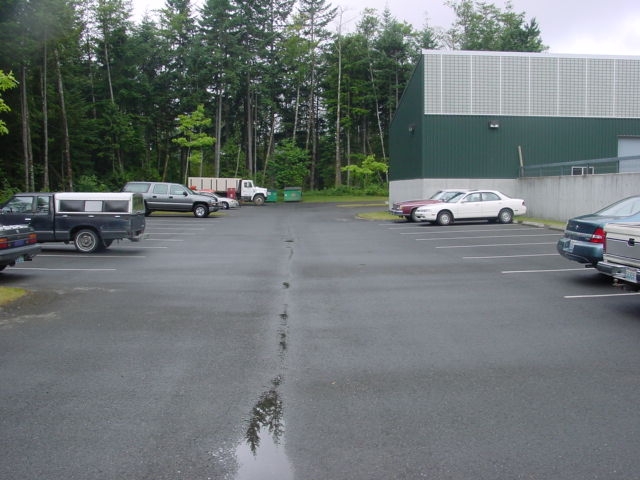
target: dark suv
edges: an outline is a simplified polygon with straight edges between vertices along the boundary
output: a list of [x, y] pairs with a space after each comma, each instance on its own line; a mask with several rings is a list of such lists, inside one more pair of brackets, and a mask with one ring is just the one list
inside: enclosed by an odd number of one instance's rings
[[123, 187], [123, 191], [127, 192], [142, 193], [145, 204], [145, 213], [148, 217], [153, 211], [178, 211], [182, 212], [189, 211], [193, 212], [194, 216], [201, 218], [207, 217], [211, 213], [219, 210], [219, 204], [215, 198], [195, 193], [184, 185], [174, 183], [134, 181], [135, 182], [129, 182]]

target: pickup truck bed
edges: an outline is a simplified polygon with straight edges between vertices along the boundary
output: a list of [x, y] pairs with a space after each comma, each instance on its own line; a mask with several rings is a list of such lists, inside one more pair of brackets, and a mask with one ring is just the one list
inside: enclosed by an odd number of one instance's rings
[[607, 224], [605, 227], [606, 237], [603, 255], [603, 260], [598, 263], [596, 267], [599, 271], [627, 284], [636, 286], [640, 286], [640, 224]]

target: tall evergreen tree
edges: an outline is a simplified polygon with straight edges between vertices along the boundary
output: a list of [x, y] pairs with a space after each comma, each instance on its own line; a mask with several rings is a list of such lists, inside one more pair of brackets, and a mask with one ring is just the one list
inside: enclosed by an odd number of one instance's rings
[[[208, 60], [199, 71], [202, 79], [200, 83], [205, 92], [213, 96], [215, 115], [215, 135], [217, 139], [215, 146], [213, 169], [213, 177], [221, 176], [221, 145], [231, 138], [231, 134], [235, 120], [232, 105], [240, 82], [237, 74], [239, 69], [238, 61], [241, 57], [237, 37], [231, 30], [231, 20], [235, 14], [235, 5], [228, 0], [207, 0], [203, 7], [199, 24], [199, 39], [198, 44], [202, 56]], [[223, 133], [223, 124], [226, 128]]]
[[171, 140], [175, 134], [175, 122], [178, 116], [194, 110], [202, 98], [202, 92], [199, 87], [199, 78], [198, 73], [199, 61], [196, 57], [196, 25], [190, 0], [165, 0], [165, 7], [160, 10], [159, 24], [160, 28], [160, 44], [163, 49], [163, 69], [159, 77], [166, 90], [166, 115], [163, 121], [167, 129], [162, 140], [164, 161], [162, 169], [162, 178], [165, 179], [170, 175], [170, 171], [179, 172], [179, 178], [183, 178], [188, 167], [187, 158], [183, 151], [179, 151], [178, 162], [171, 162], [174, 158]]
[[308, 55], [310, 63], [308, 83], [309, 94], [307, 108], [307, 138], [304, 147], [311, 152], [309, 187], [312, 189], [316, 188], [316, 171], [319, 158], [318, 145], [318, 138], [320, 126], [319, 118], [320, 102], [320, 94], [318, 90], [319, 78], [323, 66], [320, 62], [331, 35], [327, 28], [329, 24], [336, 16], [337, 8], [332, 6], [325, 0], [299, 0], [299, 12], [303, 27], [301, 32], [302, 37], [306, 39], [310, 49]]

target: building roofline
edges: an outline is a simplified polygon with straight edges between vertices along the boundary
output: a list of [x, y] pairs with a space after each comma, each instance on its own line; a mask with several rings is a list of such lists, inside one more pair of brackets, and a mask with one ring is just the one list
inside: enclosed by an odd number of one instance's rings
[[463, 55], [482, 56], [494, 56], [517, 57], [533, 57], [556, 58], [574, 58], [597, 59], [625, 59], [640, 60], [640, 56], [622, 55], [566, 54], [539, 52], [515, 52], [493, 51], [456, 50], [436, 50], [422, 49], [422, 55], [436, 55], [459, 56]]

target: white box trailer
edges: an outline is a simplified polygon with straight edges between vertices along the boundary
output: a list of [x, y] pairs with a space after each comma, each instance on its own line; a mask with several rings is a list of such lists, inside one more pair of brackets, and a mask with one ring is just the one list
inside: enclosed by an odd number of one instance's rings
[[221, 177], [189, 177], [188, 187], [189, 187], [199, 191], [210, 191], [212, 192], [226, 195], [229, 189], [234, 189], [237, 191], [239, 183], [242, 179], [240, 178], [233, 178], [229, 177], [225, 178]]
[[241, 201], [252, 202], [257, 205], [262, 205], [265, 203], [268, 193], [266, 188], [256, 186], [252, 180], [229, 177], [188, 177], [188, 187], [197, 191], [213, 192], [223, 196], [231, 196], [231, 190], [235, 191], [235, 198]]

